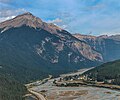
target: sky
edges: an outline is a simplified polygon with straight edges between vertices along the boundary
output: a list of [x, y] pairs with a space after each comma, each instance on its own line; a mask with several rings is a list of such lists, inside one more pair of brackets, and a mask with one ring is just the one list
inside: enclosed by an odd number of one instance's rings
[[27, 12], [31, 12], [34, 15], [40, 18], [44, 21], [49, 23], [53, 23], [67, 30], [72, 33], [77, 33], [95, 35], [104, 35], [120, 34], [120, 0], [0, 0], [0, 22], [13, 18], [17, 15]]

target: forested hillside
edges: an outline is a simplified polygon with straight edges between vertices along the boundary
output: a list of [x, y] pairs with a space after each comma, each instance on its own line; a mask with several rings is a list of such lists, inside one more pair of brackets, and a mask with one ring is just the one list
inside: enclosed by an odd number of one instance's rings
[[14, 79], [9, 77], [5, 75], [0, 74], [0, 100], [23, 100], [23, 96], [24, 96], [26, 92], [27, 94], [27, 91], [24, 85], [21, 84], [14, 80]]
[[94, 79], [98, 81], [102, 81], [111, 80], [112, 82], [110, 83], [120, 85], [120, 60], [116, 60], [118, 61], [109, 62], [102, 65], [93, 69], [86, 72], [84, 74], [88, 75], [88, 77]]

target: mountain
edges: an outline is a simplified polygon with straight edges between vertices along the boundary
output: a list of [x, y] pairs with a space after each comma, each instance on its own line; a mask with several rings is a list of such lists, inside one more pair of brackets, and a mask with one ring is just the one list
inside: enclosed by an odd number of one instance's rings
[[19, 100], [23, 99], [21, 98], [26, 92], [26, 88], [22, 84], [31, 82], [38, 79], [42, 79], [46, 77], [51, 74], [51, 75], [56, 76], [60, 74], [68, 72], [77, 70], [81, 68], [95, 66], [107, 61], [115, 59], [120, 58], [120, 45], [119, 36], [110, 36], [112, 37], [104, 36], [98, 37], [90, 36], [86, 36], [78, 35], [81, 37], [79, 37], [75, 35], [74, 36], [67, 31], [51, 23], [47, 23], [42, 21], [40, 18], [36, 17], [30, 13], [29, 12], [18, 16], [14, 18], [1, 23], [0, 24], [0, 81], [0, 99], [3, 100], [15, 100]]
[[51, 23], [52, 24], [48, 24], [44, 22], [39, 18], [35, 16], [28, 12], [26, 13], [25, 13], [21, 15], [19, 15], [11, 20], [6, 20], [8, 21], [3, 22], [0, 24], [0, 28], [2, 28], [2, 32], [4, 32], [4, 31], [14, 27], [14, 28], [23, 26], [24, 25], [31, 27], [37, 29], [35, 28], [40, 28], [50, 32], [51, 33], [56, 34], [58, 29], [59, 31], [62, 30], [62, 29], [58, 27]]
[[77, 34], [72, 35], [74, 36], [80, 40], [84, 41], [88, 44], [95, 50], [99, 52], [102, 56], [103, 57], [103, 61], [106, 62], [115, 60], [120, 59], [120, 35], [116, 35], [110, 36], [104, 35], [96, 37], [96, 36], [85, 35]]
[[76, 38], [66, 31], [53, 24], [43, 22], [40, 18], [36, 17], [30, 13], [27, 13], [20, 15], [10, 20], [0, 23], [0, 65], [3, 67], [0, 69], [0, 73], [7, 73], [7, 75], [9, 75], [13, 77], [18, 81], [24, 83], [32, 81], [32, 80], [41, 79], [48, 76], [50, 74], [55, 76], [60, 74], [63, 73], [76, 70], [80, 68], [87, 67], [95, 66], [96, 64], [100, 64], [103, 60], [103, 59], [100, 53], [93, 49], [85, 42]]
[[84, 73], [85, 74], [89, 75], [87, 76], [93, 79], [97, 79], [95, 80], [99, 81], [112, 80], [112, 84], [115, 84], [120, 85], [120, 60], [116, 60], [118, 61], [109, 62], [95, 68]]

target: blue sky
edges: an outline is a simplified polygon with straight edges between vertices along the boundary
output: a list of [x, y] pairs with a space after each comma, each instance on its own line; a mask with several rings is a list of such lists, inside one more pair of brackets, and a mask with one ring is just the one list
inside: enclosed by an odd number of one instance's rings
[[87, 34], [91, 33], [93, 35], [97, 35], [106, 34], [110, 35], [111, 34], [120, 34], [120, 0], [0, 0], [0, 21], [6, 20], [7, 19], [12, 18], [17, 15], [26, 12], [30, 12], [39, 17], [43, 20], [47, 22], [56, 24], [61, 27], [64, 28], [72, 33], [78, 33]]

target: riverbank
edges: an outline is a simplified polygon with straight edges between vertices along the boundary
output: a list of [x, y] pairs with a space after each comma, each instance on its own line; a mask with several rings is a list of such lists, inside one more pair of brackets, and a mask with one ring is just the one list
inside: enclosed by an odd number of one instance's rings
[[108, 84], [92, 84], [87, 82], [81, 81], [67, 81], [63, 82], [56, 82], [55, 85], [60, 87], [64, 87], [62, 86], [67, 87], [74, 87], [85, 86], [89, 86], [101, 88], [105, 88], [115, 90], [120, 91], [120, 86], [116, 85]]
[[[62, 78], [61, 76], [57, 78], [49, 79], [48, 81], [43, 84], [37, 85], [29, 88], [32, 90], [38, 92], [36, 93], [40, 93], [46, 98], [48, 99], [46, 100], [71, 100], [75, 99], [82, 100], [111, 100], [112, 97], [112, 100], [120, 100], [120, 92], [112, 89], [111, 90], [107, 88], [103, 88], [103, 87], [99, 85], [99, 87], [95, 86], [90, 85], [92, 84], [84, 83], [82, 82], [77, 85], [79, 86], [57, 86], [54, 84], [54, 80], [58, 80], [57, 81], [61, 78]], [[85, 70], [82, 69], [80, 72], [81, 75]], [[74, 81], [74, 85], [75, 85], [78, 83]], [[70, 73], [70, 75], [73, 74], [74, 76], [74, 73]]]
[[[30, 92], [28, 93], [32, 96], [26, 96], [26, 100], [46, 100], [47, 99], [43, 96], [45, 95], [42, 95], [42, 94], [32, 90], [32, 88], [46, 83], [46, 82], [52, 78], [52, 75], [49, 75], [49, 77], [42, 80], [39, 80], [35, 82], [30, 83], [25, 85], [26, 86], [28, 91]], [[30, 97], [32, 99], [29, 99]], [[28, 98], [28, 99], [27, 99], [27, 98]]]

